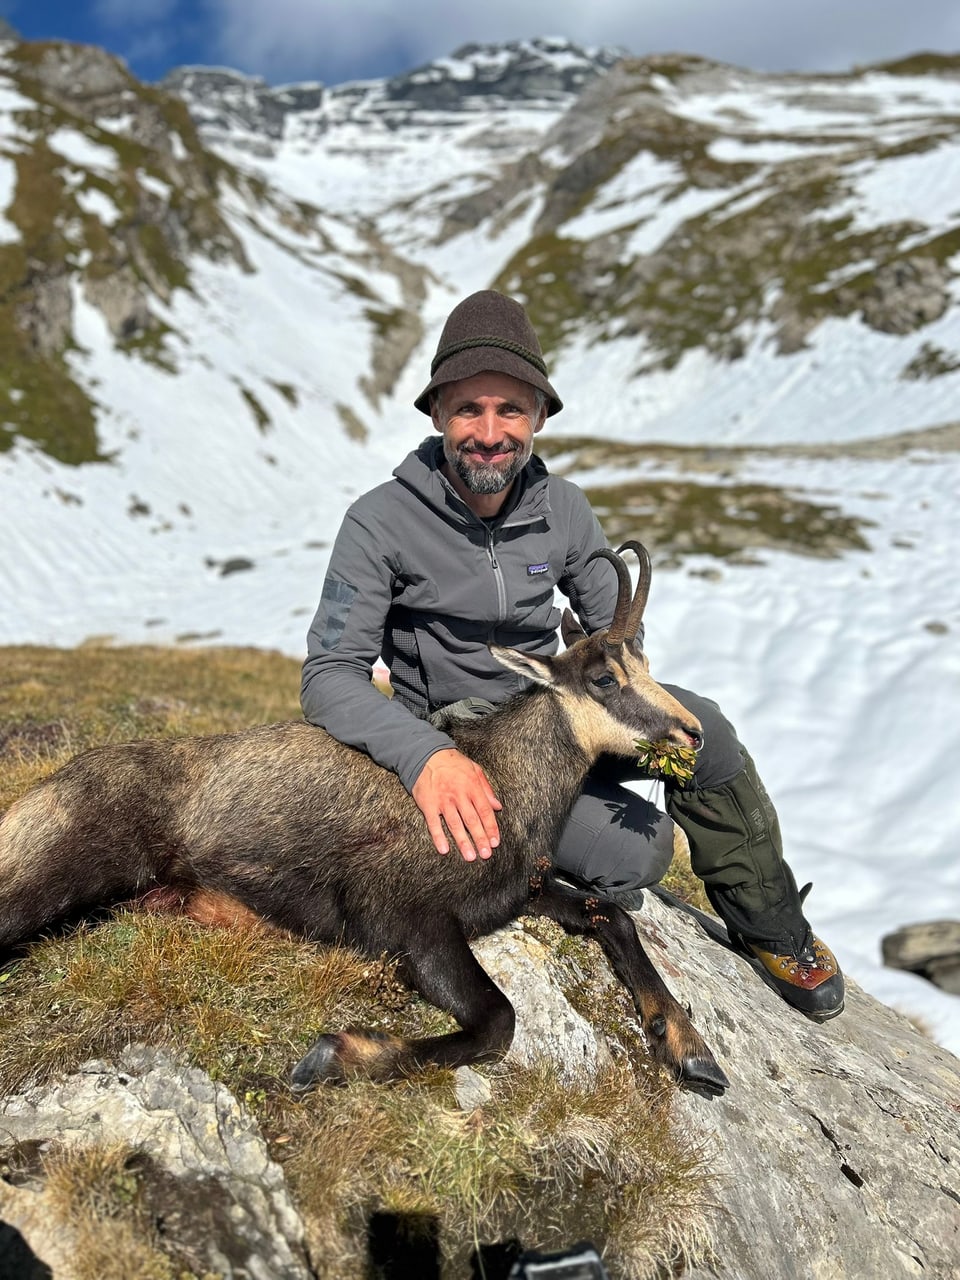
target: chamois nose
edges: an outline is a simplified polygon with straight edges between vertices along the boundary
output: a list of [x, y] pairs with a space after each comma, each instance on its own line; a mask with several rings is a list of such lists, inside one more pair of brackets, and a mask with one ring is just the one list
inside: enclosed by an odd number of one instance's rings
[[687, 738], [691, 747], [696, 751], [700, 750], [703, 744], [704, 736], [701, 729], [688, 726], [682, 726], [681, 730]]

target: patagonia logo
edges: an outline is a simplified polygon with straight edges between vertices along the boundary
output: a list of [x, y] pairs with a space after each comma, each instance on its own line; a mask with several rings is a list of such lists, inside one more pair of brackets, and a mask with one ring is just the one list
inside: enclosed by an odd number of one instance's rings
[[549, 563], [528, 565], [526, 569], [528, 576], [534, 576], [542, 574], [549, 570]]

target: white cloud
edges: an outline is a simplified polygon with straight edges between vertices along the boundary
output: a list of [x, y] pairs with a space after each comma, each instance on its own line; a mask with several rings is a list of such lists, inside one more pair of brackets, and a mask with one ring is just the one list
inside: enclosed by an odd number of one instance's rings
[[[842, 6], [831, 0], [807, 0], [807, 4], [770, 6], [769, 0], [727, 0], [721, 8], [714, 0], [568, 0], [492, 0], [468, 8], [441, 0], [222, 0], [204, 0], [216, 27], [217, 56], [227, 63], [262, 73], [270, 79], [316, 76], [332, 82], [347, 75], [380, 75], [387, 68], [409, 68], [469, 41], [495, 42], [539, 35], [563, 35], [584, 44], [618, 44], [637, 54], [673, 51], [694, 53], [759, 69], [843, 69], [851, 65], [901, 56], [922, 49], [960, 51], [960, 7], [952, 0], [918, 0], [907, 6], [900, 0], [853, 0]], [[123, 7], [127, 0], [97, 0], [100, 4]]]

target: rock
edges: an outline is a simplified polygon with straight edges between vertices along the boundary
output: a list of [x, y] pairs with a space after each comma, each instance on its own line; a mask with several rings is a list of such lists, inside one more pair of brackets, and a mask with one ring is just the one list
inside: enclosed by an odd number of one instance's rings
[[938, 960], [931, 960], [924, 974], [937, 987], [952, 994], [960, 995], [960, 955]]
[[454, 1072], [455, 1082], [455, 1094], [459, 1107], [465, 1111], [472, 1111], [490, 1102], [493, 1096], [492, 1086], [486, 1078], [470, 1067], [461, 1067]]
[[564, 994], [557, 979], [550, 949], [519, 927], [514, 926], [497, 932], [475, 944], [473, 950], [486, 971], [508, 996], [514, 1006], [517, 1018], [515, 1036], [506, 1060], [531, 1065], [545, 1057], [554, 1064], [561, 1078], [572, 1080], [585, 1073], [591, 1075], [610, 1060], [610, 1053], [602, 1034], [574, 1009]]
[[40, 59], [27, 70], [47, 91], [69, 102], [99, 99], [106, 95], [116, 95], [128, 90], [134, 81], [120, 60], [99, 47], [91, 45], [58, 42], [45, 48]]
[[885, 333], [905, 334], [940, 318], [950, 304], [950, 275], [947, 267], [931, 257], [915, 256], [896, 260], [878, 268], [867, 291], [860, 293], [858, 286], [838, 290], [838, 298], [845, 299], [853, 305], [859, 304], [864, 321], [873, 328]]
[[151, 328], [153, 320], [146, 297], [136, 275], [130, 266], [126, 266], [106, 275], [88, 276], [83, 283], [84, 295], [89, 303], [101, 311], [114, 338], [128, 340], [142, 334]]
[[889, 967], [911, 971], [920, 971], [933, 959], [942, 959], [960, 955], [960, 921], [942, 920], [909, 925], [883, 937], [881, 947], [883, 962]]
[[[289, 1196], [281, 1169], [271, 1160], [255, 1121], [243, 1112], [230, 1093], [201, 1070], [181, 1065], [162, 1052], [136, 1045], [126, 1051], [118, 1067], [95, 1061], [62, 1082], [33, 1089], [5, 1102], [0, 1148], [6, 1160], [31, 1147], [90, 1145], [130, 1147], [145, 1163], [151, 1218], [165, 1222], [165, 1237], [179, 1262], [197, 1273], [210, 1272], [239, 1280], [307, 1280], [312, 1274], [306, 1258], [303, 1223]], [[40, 1175], [36, 1174], [15, 1187], [0, 1181], [0, 1216], [19, 1233], [35, 1255], [50, 1266], [56, 1280], [69, 1280], [74, 1275], [71, 1225], [60, 1220]]]
[[261, 135], [270, 139], [282, 139], [287, 115], [319, 110], [324, 100], [324, 86], [317, 83], [271, 87], [262, 78], [227, 69], [187, 66], [171, 69], [159, 83], [159, 88], [182, 97], [196, 107], [198, 122], [208, 131], [242, 131]]
[[881, 942], [883, 963], [889, 967], [918, 973], [942, 989], [960, 995], [960, 921], [944, 920], [906, 926], [884, 937]]
[[[918, 1033], [908, 1021], [850, 984], [845, 1014], [821, 1027], [790, 1011], [744, 960], [704, 933], [703, 921], [647, 895], [644, 909], [634, 917], [648, 951], [677, 998], [692, 1006], [693, 1017], [733, 1083], [725, 1097], [710, 1100], [692, 1093], [677, 1093], [674, 1115], [707, 1143], [716, 1175], [715, 1263], [686, 1273], [690, 1280], [742, 1280], [758, 1276], [934, 1276], [941, 1280], [960, 1278], [960, 1182], [960, 1062]], [[545, 1052], [567, 1077], [604, 1062], [608, 1049], [601, 1031], [577, 1015], [563, 995], [550, 949], [515, 926], [480, 942], [475, 951], [517, 1008], [518, 1030], [509, 1058], [528, 1063]], [[706, 926], [722, 935], [715, 921]]]
[[[845, 1013], [820, 1026], [789, 1010], [747, 962], [722, 944], [723, 926], [702, 914], [664, 902], [648, 893], [643, 910], [633, 916], [649, 954], [679, 1002], [692, 1008], [693, 1020], [730, 1078], [732, 1087], [719, 1099], [678, 1091], [674, 1104], [675, 1119], [707, 1145], [716, 1177], [715, 1262], [684, 1273], [687, 1280], [751, 1280], [755, 1277], [931, 1277], [960, 1280], [960, 1061], [919, 1033], [909, 1021], [849, 983]], [[546, 1053], [565, 1077], [597, 1068], [610, 1052], [602, 1032], [573, 1011], [560, 988], [556, 958], [546, 946], [515, 925], [480, 942], [474, 949], [489, 973], [508, 994], [517, 1012], [517, 1035], [507, 1060], [529, 1062]], [[460, 1105], [484, 1105], [469, 1090]]]
[[623, 49], [609, 48], [589, 50], [560, 38], [546, 38], [489, 45], [473, 43], [460, 47], [446, 59], [440, 59], [393, 78], [387, 82], [386, 91], [391, 99], [410, 103], [427, 110], [462, 110], [476, 97], [491, 96], [513, 101], [546, 100], [564, 100], [578, 93], [583, 86], [615, 64], [624, 54]]
[[747, 1277], [933, 1277], [957, 1280], [960, 1268], [960, 1061], [921, 1035], [910, 1022], [849, 983], [845, 1013], [822, 1026], [788, 1010], [745, 961], [704, 935], [696, 919], [649, 897], [637, 922], [650, 954], [680, 1002], [692, 1004], [692, 1017], [733, 1083], [726, 1095], [711, 1102], [688, 1092], [677, 1097], [676, 1113], [711, 1146], [717, 1178], [716, 1263], [686, 1274], [690, 1280], [743, 1280]]
[[73, 308], [69, 277], [64, 273], [46, 269], [38, 265], [25, 282], [25, 301], [16, 304], [15, 315], [17, 325], [28, 337], [32, 348], [42, 357], [49, 357], [61, 351], [72, 333]]

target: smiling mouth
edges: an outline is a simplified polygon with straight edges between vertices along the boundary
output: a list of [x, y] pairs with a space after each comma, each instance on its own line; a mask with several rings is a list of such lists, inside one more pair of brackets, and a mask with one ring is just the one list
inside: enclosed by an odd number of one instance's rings
[[466, 446], [460, 452], [468, 457], [486, 463], [509, 457], [516, 451], [516, 446], [501, 445], [494, 448], [484, 448], [476, 446]]

